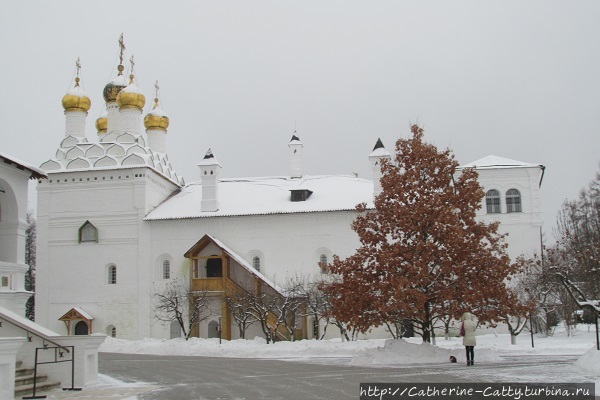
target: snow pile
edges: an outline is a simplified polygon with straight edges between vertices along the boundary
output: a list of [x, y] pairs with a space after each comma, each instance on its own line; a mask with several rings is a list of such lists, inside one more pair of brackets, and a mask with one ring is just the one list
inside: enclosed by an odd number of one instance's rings
[[599, 351], [595, 345], [594, 347], [590, 349], [581, 357], [573, 364], [585, 373], [591, 373], [600, 376], [600, 349]]
[[[466, 362], [466, 356], [464, 353], [464, 348], [444, 348], [425, 343], [418, 344], [414, 343], [410, 343], [404, 340], [388, 339], [382, 347], [370, 349], [362, 355], [358, 355], [354, 357], [351, 363], [353, 365], [396, 365], [419, 364], [444, 364], [450, 362], [450, 356], [456, 357], [457, 361], [461, 363]], [[475, 361], [495, 361], [499, 359], [499, 356], [489, 350], [475, 351]]]
[[219, 339], [190, 338], [187, 342], [183, 339], [153, 339], [149, 338], [132, 341], [107, 337], [98, 351], [107, 352], [137, 354], [198, 356], [246, 358], [346, 358], [362, 353], [365, 349], [381, 347], [385, 344], [385, 339], [343, 342], [339, 339], [321, 340], [305, 340], [294, 342], [283, 341], [267, 345], [264, 339], [258, 337], [253, 340], [224, 340], [219, 345]]

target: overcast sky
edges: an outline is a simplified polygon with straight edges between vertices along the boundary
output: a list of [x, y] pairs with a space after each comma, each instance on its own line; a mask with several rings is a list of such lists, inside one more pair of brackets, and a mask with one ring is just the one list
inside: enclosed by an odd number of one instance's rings
[[3, 79], [0, 107], [3, 113], [0, 151], [37, 166], [52, 157], [64, 135], [64, 117], [60, 99], [73, 84], [76, 59], [80, 56], [82, 84], [92, 101], [86, 132], [90, 141], [98, 141], [93, 121], [104, 111], [102, 88], [116, 73], [119, 34], [124, 33], [127, 59], [134, 54], [136, 81], [147, 97], [145, 113], [151, 109], [155, 79], [160, 81], [162, 106], [172, 121], [167, 134], [167, 151], [176, 171], [189, 183], [199, 179], [198, 163], [210, 147], [223, 167], [222, 177], [239, 177], [289, 174], [287, 145], [295, 129], [304, 145], [306, 174], [358, 173], [361, 177], [372, 178], [367, 157], [379, 137], [391, 152], [398, 137], [408, 137], [410, 124], [416, 122], [425, 127], [426, 139], [441, 148], [450, 147], [462, 165], [491, 154], [547, 166], [541, 192], [546, 234], [550, 238], [557, 211], [565, 198], [573, 199], [598, 171], [600, 158], [600, 1], [346, 1], [105, 1], [100, 2], [68, 1], [3, 2], [0, 18], [1, 71]]

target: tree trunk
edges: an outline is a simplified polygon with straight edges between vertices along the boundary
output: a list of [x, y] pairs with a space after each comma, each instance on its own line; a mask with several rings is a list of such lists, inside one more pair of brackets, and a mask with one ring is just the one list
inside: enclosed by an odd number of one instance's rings
[[517, 335], [511, 334], [511, 345], [516, 345]]

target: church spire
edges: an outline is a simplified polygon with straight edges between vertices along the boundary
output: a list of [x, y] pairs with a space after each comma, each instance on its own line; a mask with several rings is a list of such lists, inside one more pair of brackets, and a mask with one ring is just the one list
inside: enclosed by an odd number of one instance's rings
[[141, 114], [146, 100], [140, 88], [134, 83], [134, 69], [135, 63], [133, 54], [130, 59], [131, 67], [130, 81], [129, 85], [122, 89], [119, 93], [116, 100], [120, 111], [121, 129], [132, 134], [141, 134]]
[[170, 122], [168, 117], [160, 107], [159, 104], [159, 85], [157, 80], [155, 86], [155, 96], [153, 109], [145, 116], [144, 120], [150, 148], [155, 151], [165, 153], [165, 148], [166, 132]]
[[117, 97], [121, 90], [127, 86], [123, 74], [124, 69], [123, 62], [125, 47], [123, 34], [122, 33], [118, 40], [119, 48], [119, 64], [117, 68], [118, 73], [116, 77], [109, 82], [104, 88], [103, 92], [103, 96], [106, 103], [107, 115], [107, 131], [110, 132], [120, 130], [120, 117], [119, 108], [117, 104]]
[[85, 122], [88, 112], [91, 107], [91, 100], [80, 85], [80, 73], [81, 65], [79, 57], [75, 62], [76, 68], [76, 74], [74, 87], [62, 98], [62, 103], [64, 110], [66, 121], [65, 135], [81, 138], [85, 138]]
[[385, 148], [380, 138], [378, 138], [372, 152], [369, 156], [369, 160], [371, 164], [373, 176], [374, 186], [374, 198], [381, 193], [382, 189], [380, 181], [382, 176], [381, 165], [383, 159], [391, 160], [391, 155]]
[[293, 135], [289, 144], [287, 145], [290, 150], [290, 178], [301, 178], [303, 175], [303, 145], [300, 140], [298, 136], [296, 131], [294, 131]]

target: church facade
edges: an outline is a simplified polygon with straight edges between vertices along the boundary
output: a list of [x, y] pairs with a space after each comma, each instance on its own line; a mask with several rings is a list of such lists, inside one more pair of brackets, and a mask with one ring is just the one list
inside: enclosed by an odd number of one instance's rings
[[[218, 319], [225, 338], [239, 338], [222, 300], [227, 290], [252, 290], [262, 287], [275, 290], [291, 276], [319, 277], [323, 273], [319, 263], [331, 261], [334, 254], [344, 258], [351, 255], [359, 245], [358, 237], [350, 226], [356, 215], [355, 206], [363, 201], [373, 208], [373, 199], [379, 189], [380, 161], [390, 154], [380, 145], [364, 158], [373, 168], [373, 180], [343, 175], [306, 176], [302, 167], [303, 144], [295, 133], [288, 144], [290, 163], [290, 176], [224, 179], [220, 177], [221, 165], [210, 149], [199, 163], [201, 181], [186, 183], [172, 168], [166, 150], [166, 137], [169, 121], [156, 100], [153, 109], [144, 116], [145, 99], [131, 74], [128, 85], [119, 64], [118, 74], [104, 89], [107, 113], [96, 121], [97, 139], [89, 140], [84, 128], [90, 101], [79, 85], [79, 79], [63, 99], [66, 122], [65, 135], [57, 135], [58, 147], [54, 156], [39, 167], [49, 176], [38, 183], [38, 224], [36, 308], [36, 321], [53, 330], [67, 334], [103, 333], [126, 339], [179, 337], [178, 325], [159, 323], [154, 316], [153, 295], [174, 279], [184, 279], [193, 289], [213, 291], [216, 311], [212, 317], [202, 322], [195, 335], [212, 338]], [[544, 167], [491, 156], [467, 165], [477, 168], [487, 194], [479, 217], [485, 220], [501, 220], [501, 230], [508, 232], [510, 257], [539, 251], [541, 220], [539, 190]], [[311, 321], [304, 321], [298, 336], [312, 338]], [[248, 338], [261, 334], [257, 326], [252, 326]]]

